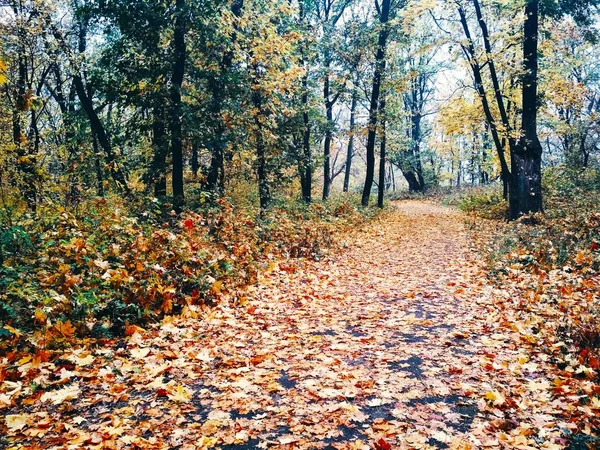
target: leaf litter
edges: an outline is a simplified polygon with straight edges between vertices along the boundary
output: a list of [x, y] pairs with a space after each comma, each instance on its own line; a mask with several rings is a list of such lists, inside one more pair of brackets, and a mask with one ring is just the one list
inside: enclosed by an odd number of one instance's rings
[[148, 329], [134, 328], [127, 338], [113, 341], [111, 345], [69, 349], [56, 360], [41, 353], [15, 361], [5, 358], [0, 365], [1, 447], [15, 449], [81, 448], [100, 449], [241, 449], [264, 448], [297, 449], [433, 449], [566, 448], [569, 434], [594, 434], [598, 429], [600, 402], [596, 371], [590, 367], [556, 368], [546, 350], [540, 347], [534, 324], [521, 321], [517, 310], [509, 309], [519, 290], [494, 287], [488, 279], [460, 213], [427, 202], [401, 202], [390, 212], [348, 236], [347, 249], [320, 261], [284, 260], [269, 266], [242, 305], [223, 304], [189, 311], [189, 317], [166, 317], [161, 324]]

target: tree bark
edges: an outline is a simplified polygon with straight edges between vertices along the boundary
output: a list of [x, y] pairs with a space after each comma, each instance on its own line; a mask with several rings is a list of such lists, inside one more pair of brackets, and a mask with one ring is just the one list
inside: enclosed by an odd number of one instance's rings
[[379, 170], [378, 195], [378, 201], [377, 205], [380, 209], [384, 207], [385, 185], [385, 178], [386, 142], [386, 127], [385, 110], [386, 104], [385, 93], [382, 98], [380, 103], [381, 125], [380, 159]]
[[302, 106], [303, 136], [302, 143], [303, 153], [300, 159], [301, 184], [303, 200], [307, 203], [311, 203], [312, 199], [312, 177], [313, 173], [311, 148], [310, 141], [311, 131], [308, 107], [309, 99], [308, 66], [304, 60], [304, 53], [303, 55], [303, 65], [306, 71], [302, 79]]
[[358, 102], [358, 89], [355, 84], [352, 95], [351, 107], [350, 114], [350, 120], [349, 139], [348, 143], [346, 161], [344, 181], [343, 188], [343, 192], [348, 192], [349, 190], [352, 160], [354, 152], [355, 127], [356, 115], [356, 110]]
[[523, 110], [522, 115], [522, 136], [515, 148], [511, 162], [512, 166], [513, 178], [510, 193], [510, 217], [514, 220], [526, 214], [543, 212], [541, 181], [541, 167], [542, 147], [537, 134], [538, 44], [539, 14], [539, 0], [528, 0], [525, 9], [524, 42], [523, 46], [524, 60], [524, 69], [522, 97]]
[[391, 0], [382, 0], [381, 5], [381, 11], [379, 19], [382, 27], [379, 34], [375, 68], [369, 113], [369, 127], [367, 143], [366, 156], [367, 167], [364, 187], [362, 197], [362, 206], [368, 206], [374, 179], [375, 165], [375, 144], [378, 120], [378, 116], [379, 100], [383, 74], [385, 70], [385, 54], [389, 32], [388, 22], [390, 13], [390, 6]]
[[118, 187], [129, 193], [126, 177], [116, 159], [116, 156], [113, 151], [106, 131], [101, 121], [94, 108], [92, 100], [87, 93], [81, 76], [77, 74], [72, 76], [80, 103], [88, 118], [91, 128], [106, 156], [107, 162], [111, 168], [111, 174]]

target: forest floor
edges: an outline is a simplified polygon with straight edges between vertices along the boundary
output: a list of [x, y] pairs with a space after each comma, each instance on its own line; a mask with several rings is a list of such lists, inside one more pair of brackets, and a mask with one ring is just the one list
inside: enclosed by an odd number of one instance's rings
[[[51, 364], [33, 360], [21, 361], [20, 372], [37, 371], [36, 383], [48, 387], [43, 394], [15, 381], [11, 392], [0, 394], [0, 403], [21, 405], [0, 409], [6, 419], [0, 430], [9, 439], [0, 445], [12, 449], [63, 448], [180, 448], [250, 449], [271, 447], [284, 449], [523, 448], [565, 448], [564, 431], [575, 427], [570, 420], [576, 407], [569, 403], [569, 389], [562, 390], [564, 398], [556, 398], [555, 370], [543, 353], [531, 351], [532, 336], [518, 324], [503, 324], [491, 311], [512, 293], [490, 285], [461, 213], [426, 202], [410, 201], [395, 204], [389, 212], [349, 237], [345, 250], [317, 262], [287, 260], [271, 265], [242, 307], [222, 305], [197, 311], [197, 317], [167, 318], [162, 324], [118, 341], [113, 348], [85, 348], [69, 350], [63, 360]], [[600, 405], [588, 404], [589, 415]]]

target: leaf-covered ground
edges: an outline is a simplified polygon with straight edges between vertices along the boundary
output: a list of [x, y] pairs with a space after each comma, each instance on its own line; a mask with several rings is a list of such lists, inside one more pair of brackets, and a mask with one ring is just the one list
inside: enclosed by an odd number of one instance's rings
[[502, 290], [490, 284], [459, 212], [422, 202], [403, 202], [364, 229], [349, 236], [346, 250], [318, 262], [287, 260], [271, 265], [242, 307], [225, 305], [188, 312], [188, 318], [168, 318], [158, 327], [138, 331], [108, 347], [69, 349], [62, 358], [46, 363], [43, 352], [32, 358], [1, 362], [0, 413], [5, 417], [0, 426], [0, 447], [15, 448], [248, 449], [269, 447], [286, 449], [521, 448], [566, 448], [569, 436], [584, 436], [597, 430], [600, 401], [597, 374], [592, 367], [556, 366], [546, 349], [539, 347], [536, 324], [523, 321], [511, 308], [518, 291], [507, 285]]

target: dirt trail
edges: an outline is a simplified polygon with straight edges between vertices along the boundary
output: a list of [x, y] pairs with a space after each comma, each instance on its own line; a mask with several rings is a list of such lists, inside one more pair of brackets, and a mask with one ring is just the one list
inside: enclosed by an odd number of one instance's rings
[[[477, 309], [473, 299], [489, 293], [478, 270], [460, 215], [451, 209], [420, 202], [399, 203], [396, 211], [377, 223], [375, 229], [351, 239], [348, 249], [333, 258], [296, 270], [286, 264], [266, 275], [244, 310], [218, 309], [209, 319], [185, 324], [188, 329], [177, 329], [182, 336], [172, 341], [177, 354], [185, 347], [196, 353], [199, 345], [207, 345], [206, 365], [195, 382], [176, 377], [194, 392], [195, 413], [186, 416], [189, 424], [199, 421], [200, 434], [233, 444], [222, 448], [254, 448], [273, 444], [289, 448], [360, 448], [383, 439], [395, 448], [460, 446], [461, 437], [477, 426], [477, 399], [467, 398], [461, 378], [462, 368], [474, 364], [476, 349], [468, 339]], [[193, 342], [199, 332], [206, 340]], [[189, 435], [180, 442], [189, 442]]]
[[[480, 271], [460, 214], [450, 209], [421, 202], [398, 203], [395, 210], [349, 239], [348, 248], [333, 257], [300, 265], [288, 260], [264, 275], [243, 308], [223, 306], [197, 313], [199, 317], [167, 321], [160, 327], [134, 336], [113, 349], [101, 349], [95, 352], [96, 364], [78, 385], [81, 393], [72, 406], [30, 407], [31, 414], [45, 414], [53, 421], [72, 421], [61, 442], [99, 448], [203, 448], [248, 449], [268, 447], [296, 449], [429, 448], [469, 449], [485, 444], [491, 448], [499, 442], [486, 431], [490, 410], [496, 397], [485, 399], [486, 392], [494, 392], [501, 381], [487, 366], [503, 362], [487, 360], [491, 352], [505, 346], [505, 336], [480, 337], [488, 331], [483, 307], [494, 292]], [[52, 432], [30, 441], [49, 449]], [[507, 350], [509, 360], [519, 352]]]

